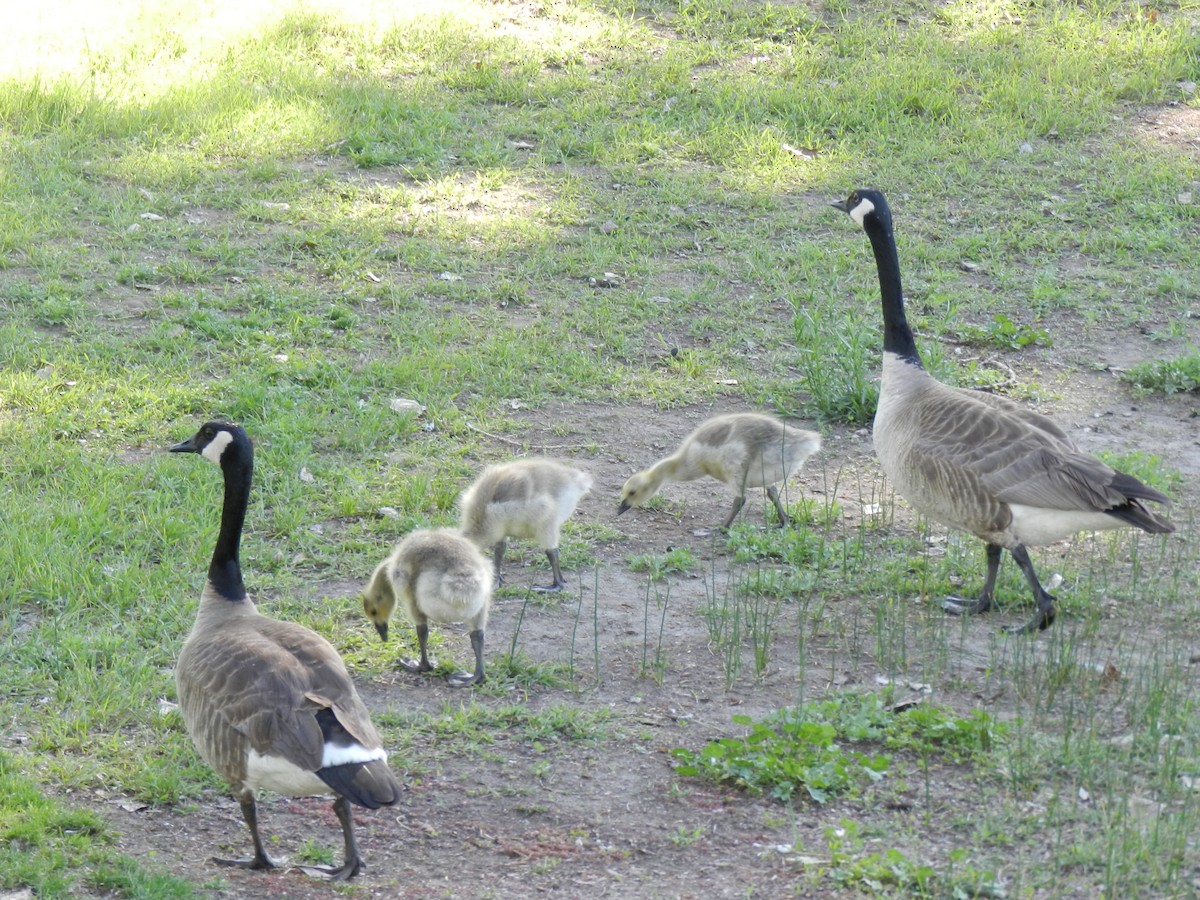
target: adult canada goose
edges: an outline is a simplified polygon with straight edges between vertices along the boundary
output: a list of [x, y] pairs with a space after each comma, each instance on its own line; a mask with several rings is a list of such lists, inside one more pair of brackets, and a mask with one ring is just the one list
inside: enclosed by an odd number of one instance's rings
[[980, 597], [973, 602], [952, 598], [942, 605], [950, 613], [976, 613], [991, 609], [1002, 549], [1008, 549], [1027, 580], [1038, 608], [1033, 618], [1015, 631], [1027, 632], [1048, 627], [1055, 618], [1055, 598], [1041, 586], [1026, 548], [1051, 543], [1081, 531], [1133, 526], [1154, 534], [1172, 533], [1174, 525], [1145, 507], [1143, 501], [1170, 504], [1166, 495], [1078, 450], [1064, 431], [1051, 420], [1003, 397], [944, 385], [925, 372], [906, 316], [890, 209], [881, 192], [862, 188], [834, 206], [846, 212], [864, 229], [872, 245], [880, 284], [884, 328], [882, 385], [873, 430], [876, 453], [889, 481], [918, 511], [943, 524], [974, 534], [986, 543], [987, 572]]
[[503, 584], [500, 568], [508, 537], [535, 540], [544, 550], [552, 568], [552, 581], [549, 585], [532, 587], [533, 591], [550, 592], [562, 590], [567, 585], [561, 573], [558, 550], [561, 526], [574, 510], [580, 500], [591, 488], [593, 480], [590, 474], [551, 459], [527, 458], [488, 467], [463, 494], [461, 500], [461, 529], [463, 534], [483, 549], [492, 549], [496, 584]]
[[436, 667], [427, 654], [428, 622], [467, 622], [475, 660], [474, 673], [455, 672], [447, 679], [450, 686], [461, 687], [485, 682], [483, 647], [493, 581], [491, 565], [475, 545], [452, 528], [414, 531], [397, 545], [391, 555], [377, 567], [363, 596], [364, 611], [384, 642], [388, 636], [388, 623], [398, 598], [415, 627], [419, 645], [420, 660], [400, 660], [401, 667], [413, 673], [430, 672]]
[[177, 692], [184, 723], [202, 757], [230, 786], [253, 838], [254, 856], [245, 860], [214, 859], [218, 864], [265, 870], [276, 866], [265, 851], [257, 823], [256, 790], [267, 789], [291, 796], [335, 793], [334, 809], [343, 831], [346, 858], [341, 868], [307, 867], [303, 870], [346, 882], [366, 867], [356, 845], [350, 803], [372, 809], [397, 802], [400, 788], [389, 767], [379, 737], [337, 651], [324, 638], [305, 627], [260, 615], [244, 588], [238, 551], [252, 480], [253, 447], [245, 431], [237, 425], [210, 421], [188, 440], [170, 447], [171, 452], [194, 452], [223, 469], [224, 499], [219, 532], [197, 616], [176, 665]]
[[720, 528], [728, 528], [745, 505], [747, 488], [764, 487], [776, 510], [781, 527], [790, 521], [775, 485], [787, 480], [811, 454], [820, 449], [821, 439], [817, 433], [789, 426], [770, 416], [756, 413], [734, 413], [710, 418], [695, 429], [674, 453], [657, 462], [651, 467], [630, 477], [623, 486], [618, 515], [633, 507], [643, 507], [667, 481], [691, 481], [707, 475], [718, 479], [733, 488], [736, 494], [732, 509]]

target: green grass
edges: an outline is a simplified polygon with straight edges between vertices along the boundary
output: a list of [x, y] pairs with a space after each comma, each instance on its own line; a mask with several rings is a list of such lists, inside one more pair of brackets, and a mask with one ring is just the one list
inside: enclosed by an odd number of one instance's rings
[[[173, 715], [160, 715], [216, 531], [214, 472], [161, 452], [211, 415], [241, 420], [260, 449], [243, 558], [263, 608], [326, 633], [364, 675], [386, 667], [348, 593], [407, 528], [453, 522], [456, 495], [502, 439], [523, 442], [520, 409], [753, 405], [821, 420], [843, 437], [872, 417], [879, 348], [877, 284], [862, 235], [826, 204], [869, 182], [892, 197], [910, 311], [931, 370], [958, 384], [998, 387], [981, 353], [1090, 354], [1093, 342], [1194, 341], [1196, 205], [1178, 201], [1196, 179], [1193, 159], [1135, 127], [1144, 111], [1195, 107], [1178, 83], [1196, 80], [1195, 4], [1072, 3], [827, 3], [818, 7], [725, 0], [552, 0], [537, 9], [465, 0], [372, 18], [370, 4], [319, 13], [251, 0], [232, 15], [192, 1], [161, 11], [100, 4], [70, 30], [18, 16], [0, 46], [0, 571], [12, 574], [0, 600], [0, 670], [19, 769], [56, 788], [105, 783], [150, 804], [185, 803], [217, 785]], [[1081, 537], [1062, 560], [1064, 621], [1048, 637], [1050, 660], [997, 641], [981, 675], [957, 663], [964, 626], [918, 613], [910, 600], [978, 589], [980, 547], [895, 528], [887, 497], [862, 496], [883, 513], [844, 524], [834, 489], [824, 509], [793, 504], [800, 527], [780, 534], [734, 527], [728, 576], [678, 548], [633, 559], [649, 581], [639, 609], [641, 674], [664, 680], [674, 660], [661, 631], [666, 614], [702, 616], [727, 685], [770, 676], [785, 641], [799, 648], [801, 682], [818, 647], [831, 668], [868, 661], [889, 673], [939, 677], [973, 703], [979, 677], [1022, 709], [1003, 784], [992, 783], [991, 827], [1010, 834], [1014, 893], [1062, 890], [1076, 871], [1085, 891], [1180, 890], [1193, 864], [1194, 804], [1178, 785], [1197, 754], [1194, 727], [1176, 716], [1168, 730], [1142, 710], [1190, 711], [1181, 643], [1194, 618], [1195, 542]], [[64, 828], [30, 870], [10, 837], [0, 847], [0, 883], [62, 894], [79, 880], [122, 896], [175, 895], [109, 854], [101, 828]], [[492, 741], [608, 740], [603, 725], [565, 710], [531, 720], [506, 707], [389, 724], [401, 758], [430, 737], [472, 753]], [[600, 683], [606, 653], [579, 596], [574, 633], [556, 661], [488, 653], [497, 679], [481, 696], [577, 690], [576, 668]], [[1091, 683], [1105, 620], [1139, 633], [1148, 615], [1165, 646], [1131, 637], [1112, 651], [1123, 676], [1108, 695]], [[1151, 393], [1195, 391], [1194, 353], [1131, 367], [1128, 382]], [[571, 522], [564, 566], [593, 566], [598, 605], [605, 582], [597, 549], [624, 536], [594, 523]], [[705, 608], [684, 612], [670, 595], [672, 580], [699, 573], [708, 587]], [[1162, 811], [1149, 826], [1120, 794], [1124, 765]], [[1065, 802], [1093, 770], [1110, 805], [1079, 810]], [[47, 800], [26, 780], [19, 800], [0, 794], [0, 820]], [[1035, 782], [1058, 798], [1014, 835]], [[1011, 562], [997, 591], [1009, 605], [1028, 601]], [[570, 436], [581, 462], [609, 451], [598, 436]], [[1043, 391], [1028, 368], [1027, 381], [998, 388], [1024, 396]], [[1179, 490], [1178, 476], [1143, 460], [1160, 485]], [[422, 417], [392, 411], [401, 396], [426, 406]], [[1034, 831], [1055, 835], [1048, 862]], [[845, 884], [875, 877], [867, 864]], [[54, 817], [84, 816], [51, 803]]]
[[900, 711], [890, 708], [878, 694], [840, 696], [778, 712], [758, 722], [745, 715], [734, 718], [734, 723], [749, 729], [745, 737], [716, 740], [697, 750], [676, 747], [671, 754], [681, 761], [674, 771], [684, 777], [704, 777], [785, 802], [803, 796], [820, 805], [842, 794], [858, 794], [890, 773], [893, 768], [904, 771], [899, 760], [879, 750], [900, 750], [920, 754], [935, 753], [959, 762], [982, 758], [1005, 729], [980, 710], [969, 717], [957, 717], [937, 707], [920, 704]]
[[165, 874], [159, 865], [127, 858], [113, 849], [114, 836], [98, 814], [82, 809], [77, 809], [45, 796], [37, 784], [21, 771], [11, 755], [0, 754], [0, 864], [0, 889], [28, 889], [37, 896], [46, 898], [77, 896], [81, 890], [94, 890], [117, 895], [152, 899], [200, 897], [199, 892], [181, 880]]
[[1132, 367], [1122, 377], [1142, 393], [1160, 392], [1166, 394], [1170, 394], [1200, 391], [1200, 353], [1193, 352], [1170, 359], [1154, 359], [1139, 363]]

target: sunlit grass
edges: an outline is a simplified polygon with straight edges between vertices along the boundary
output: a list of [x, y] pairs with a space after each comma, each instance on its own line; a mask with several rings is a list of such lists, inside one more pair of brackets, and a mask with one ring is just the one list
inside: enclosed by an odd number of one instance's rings
[[[329, 634], [359, 672], [387, 668], [350, 595], [401, 532], [453, 520], [456, 494], [495, 447], [483, 434], [521, 442], [522, 406], [745, 404], [826, 420], [832, 439], [872, 416], [878, 355], [877, 286], [859, 234], [826, 206], [863, 182], [892, 196], [910, 306], [933, 371], [953, 382], [983, 385], [988, 372], [937, 339], [967, 336], [993, 354], [1028, 353], [1017, 395], [1037, 394], [1036, 361], [1107, 333], [1134, 349], [1149, 319], [1157, 346], [1187, 342], [1195, 304], [1193, 160], [1129, 130], [1144, 108], [1191, 101], [1179, 85], [1195, 78], [1192, 9], [1113, 3], [786, 4], [712, 0], [698, 2], [398, 3], [80, 3], [61, 0], [12, 12], [0, 41], [0, 567], [14, 576], [0, 600], [0, 664], [22, 750], [40, 779], [82, 790], [103, 772], [112, 789], [169, 804], [216, 785], [173, 715], [159, 714], [211, 549], [220, 484], [213, 471], [163, 452], [210, 415], [242, 420], [259, 449], [243, 562], [263, 607]], [[681, 547], [633, 559], [648, 571], [645, 596], [634, 598], [642, 676], [663, 683], [678, 662], [662, 631], [667, 615], [703, 617], [721, 682], [751, 691], [793, 649], [826, 653], [831, 677], [841, 663], [951, 685], [963, 704], [1001, 695], [1023, 709], [984, 828], [1007, 830], [1019, 888], [1054, 892], [1078, 863], [1115, 897], [1145, 863], [1164, 892], [1179, 886], [1196, 811], [1182, 780], [1196, 755], [1183, 642], [1195, 588], [1195, 548], [1188, 540], [1082, 536], [1045, 563], [1063, 574], [1062, 622], [1041, 642], [997, 642], [983, 665], [963, 653], [967, 625], [925, 611], [938, 596], [978, 587], [983, 561], [977, 544], [896, 526], [890, 498], [863, 478], [852, 485], [878, 513], [844, 524], [837, 487], [789, 533], [737, 529], [705, 564]], [[484, 758], [491, 742], [607, 740], [613, 733], [589, 713], [474, 707], [384, 721], [390, 737], [417, 761], [430, 734]], [[557, 660], [525, 661], [519, 643], [480, 704], [518, 692], [578, 690], [574, 668], [600, 682], [607, 651], [581, 597], [561, 605], [579, 631]], [[595, 544], [623, 539], [579, 521], [563, 548], [571, 569], [592, 565], [598, 605], [606, 600]], [[1117, 796], [1123, 766], [1161, 809], [1152, 832]], [[1097, 643], [1120, 622], [1134, 635], [1148, 615], [1167, 632], [1166, 646]], [[1186, 487], [1154, 457], [1120, 457], [1171, 493]], [[689, 611], [670, 594], [677, 578], [703, 577], [707, 602]], [[997, 592], [1019, 614], [1028, 597], [1019, 573], [1006, 565]], [[1016, 835], [1029, 794], [1049, 793], [1045, 814]], [[1083, 772], [1110, 805], [1076, 808]], [[1059, 836], [1049, 868], [1031, 829]], [[393, 398], [419, 400], [422, 417], [397, 415]], [[577, 455], [609, 452], [609, 436], [597, 435]], [[1155, 374], [1146, 389], [1195, 390]]]

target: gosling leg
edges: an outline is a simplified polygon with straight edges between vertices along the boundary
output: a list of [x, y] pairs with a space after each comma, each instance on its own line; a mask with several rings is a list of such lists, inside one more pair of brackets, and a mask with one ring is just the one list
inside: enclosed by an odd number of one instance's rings
[[790, 525], [790, 519], [783, 504], [779, 495], [779, 491], [775, 485], [769, 485], [766, 489], [766, 493], [774, 505], [778, 518], [778, 525], [782, 528]]
[[473, 673], [456, 672], [447, 677], [447, 684], [452, 687], [464, 687], [485, 682], [486, 678], [483, 658], [484, 632], [483, 628], [470, 631], [470, 641], [475, 657], [475, 668]]
[[503, 539], [494, 545], [493, 552], [494, 583], [495, 589], [500, 587], [505, 583], [501, 574], [501, 567], [506, 548], [506, 540]]
[[415, 626], [419, 646], [420, 660], [406, 659], [401, 659], [398, 664], [407, 671], [417, 674], [431, 671], [437, 666], [429, 659], [427, 651], [428, 623], [420, 623]]
[[559, 558], [559, 552], [557, 548], [552, 548], [545, 551], [552, 568], [552, 584], [544, 586], [534, 586], [530, 589], [537, 592], [557, 592], [562, 590], [568, 586], [561, 572]]
[[727, 530], [732, 524], [737, 517], [744, 505], [746, 501], [744, 493], [738, 495], [735, 499], [730, 513], [724, 522], [721, 526], [721, 530]]

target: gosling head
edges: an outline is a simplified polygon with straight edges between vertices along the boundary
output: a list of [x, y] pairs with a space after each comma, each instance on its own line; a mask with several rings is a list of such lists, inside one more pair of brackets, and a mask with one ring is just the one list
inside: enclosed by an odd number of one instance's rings
[[388, 640], [388, 624], [396, 603], [396, 598], [388, 568], [388, 562], [386, 561], [377, 567], [369, 584], [362, 595], [363, 608], [368, 619], [374, 626], [383, 641]]
[[884, 196], [880, 191], [868, 188], [861, 188], [852, 192], [846, 200], [833, 202], [833, 207], [847, 213], [859, 226], [865, 228], [868, 221], [877, 222], [888, 229], [892, 228], [890, 209]]
[[623, 486], [621, 500], [617, 514], [621, 514], [632, 507], [643, 507], [654, 495], [657, 491], [658, 485], [644, 473], [637, 473], [630, 477]]

